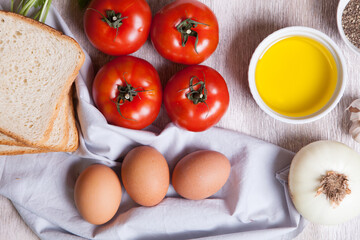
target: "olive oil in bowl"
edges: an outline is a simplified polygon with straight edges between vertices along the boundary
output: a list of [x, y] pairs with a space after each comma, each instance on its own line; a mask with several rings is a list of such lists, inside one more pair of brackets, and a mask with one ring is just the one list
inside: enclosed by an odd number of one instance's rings
[[321, 110], [331, 99], [336, 89], [338, 78], [338, 71], [336, 62], [330, 51], [321, 43], [309, 37], [301, 36], [289, 36], [281, 39], [275, 42], [264, 51], [258, 60], [255, 70], [255, 82], [258, 93], [266, 105], [274, 111], [282, 115], [289, 117], [304, 117], [315, 113]]

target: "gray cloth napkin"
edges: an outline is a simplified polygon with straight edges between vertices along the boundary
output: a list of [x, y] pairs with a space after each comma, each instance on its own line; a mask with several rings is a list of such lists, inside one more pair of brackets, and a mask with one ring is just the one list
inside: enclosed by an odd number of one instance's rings
[[[91, 60], [86, 53], [86, 60], [76, 81], [76, 106], [78, 117], [78, 127], [80, 135], [80, 148], [74, 153], [49, 153], [30, 155], [0, 157], [0, 194], [10, 199], [24, 220], [41, 239], [157, 239], [192, 239], [196, 238], [219, 239], [291, 239], [301, 232], [306, 223], [293, 206], [287, 191], [287, 169], [294, 154], [272, 144], [236, 132], [214, 127], [207, 131], [199, 133], [188, 132], [170, 124], [162, 131], [152, 127], [142, 131], [131, 130], [109, 125], [93, 104], [90, 93], [93, 76]], [[81, 218], [74, 204], [74, 184], [80, 172], [93, 163], [100, 163], [110, 166], [119, 174], [122, 159], [130, 149], [140, 145], [150, 145], [162, 153], [167, 160], [171, 172], [177, 162], [186, 154], [201, 149], [208, 149], [221, 152], [231, 160], [231, 173], [227, 182], [221, 190], [208, 199], [197, 201], [182, 199], [170, 185], [165, 199], [155, 207], [142, 207], [133, 202], [123, 189], [123, 198], [118, 212], [110, 222], [100, 226], [89, 224]], [[56, 10], [52, 7], [47, 20], [48, 24], [70, 36], [71, 32]]]

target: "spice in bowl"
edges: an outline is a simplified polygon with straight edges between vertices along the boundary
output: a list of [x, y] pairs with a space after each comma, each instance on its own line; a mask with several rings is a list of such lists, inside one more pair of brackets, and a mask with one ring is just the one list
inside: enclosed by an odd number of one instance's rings
[[360, 0], [350, 0], [348, 4], [346, 6], [343, 12], [342, 17], [342, 27], [346, 37], [354, 46], [360, 49]]

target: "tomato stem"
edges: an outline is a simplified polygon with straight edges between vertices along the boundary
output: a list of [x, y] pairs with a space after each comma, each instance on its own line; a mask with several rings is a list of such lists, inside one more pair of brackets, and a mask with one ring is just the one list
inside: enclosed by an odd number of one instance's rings
[[208, 24], [202, 23], [195, 21], [190, 18], [187, 18], [181, 22], [176, 26], [177, 30], [181, 33], [181, 37], [182, 47], [186, 47], [185, 46], [188, 40], [189, 36], [195, 37], [196, 38], [195, 43], [195, 51], [198, 55], [197, 46], [199, 38], [198, 37], [198, 33], [191, 28], [196, 28], [199, 24], [209, 26]]
[[117, 110], [121, 116], [122, 117], [127, 120], [131, 120], [134, 121], [136, 120], [124, 117], [122, 113], [121, 114], [120, 106], [124, 105], [126, 102], [130, 102], [133, 101], [134, 97], [137, 96], [141, 99], [138, 93], [143, 92], [150, 91], [154, 91], [152, 90], [137, 90], [140, 88], [135, 88], [130, 84], [126, 81], [125, 77], [123, 77], [126, 85], [125, 86], [119, 85], [117, 87], [118, 93], [119, 93], [114, 102], [114, 100], [111, 100], [116, 104]]
[[122, 20], [127, 18], [129, 17], [121, 17], [122, 15], [121, 13], [117, 13], [113, 10], [106, 10], [106, 16], [104, 16], [101, 12], [97, 10], [92, 8], [87, 8], [90, 10], [96, 11], [97, 12], [102, 16], [101, 20], [106, 23], [107, 23], [109, 27], [117, 29], [116, 30], [116, 35], [113, 41], [115, 41], [116, 38], [118, 34], [118, 31], [120, 27], [123, 23]]
[[[186, 95], [186, 97], [194, 103], [194, 104], [203, 103], [207, 100], [207, 90], [205, 86], [205, 82], [200, 80], [197, 76], [193, 76], [190, 80], [189, 89], [190, 90]], [[193, 83], [193, 82], [195, 78], [198, 79], [198, 82], [194, 84]], [[193, 88], [198, 85], [200, 85], [200, 87], [196, 90]]]
[[[187, 89], [191, 90], [187, 93], [186, 92], [186, 97], [195, 104], [202, 103], [203, 103], [207, 106], [208, 110], [207, 117], [209, 112], [209, 107], [207, 103], [206, 104], [207, 96], [207, 90], [205, 86], [205, 75], [204, 77], [204, 81], [202, 81], [196, 76], [192, 76], [190, 79], [189, 86], [188, 88], [179, 90], [179, 92]], [[197, 86], [200, 85], [200, 87], [196, 90], [193, 88]], [[194, 84], [194, 79], [197, 79], [198, 81], [198, 82]]]

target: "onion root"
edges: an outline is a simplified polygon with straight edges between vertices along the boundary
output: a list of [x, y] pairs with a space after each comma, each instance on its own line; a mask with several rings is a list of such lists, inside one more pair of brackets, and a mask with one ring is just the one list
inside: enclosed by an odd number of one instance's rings
[[347, 195], [351, 193], [351, 191], [349, 188], [348, 179], [346, 175], [338, 173], [334, 171], [327, 171], [326, 175], [322, 176], [321, 180], [320, 181], [320, 186], [317, 191], [316, 196], [320, 195], [321, 193], [325, 194], [326, 198], [330, 201], [330, 203], [334, 208], [337, 207], [346, 196]]

